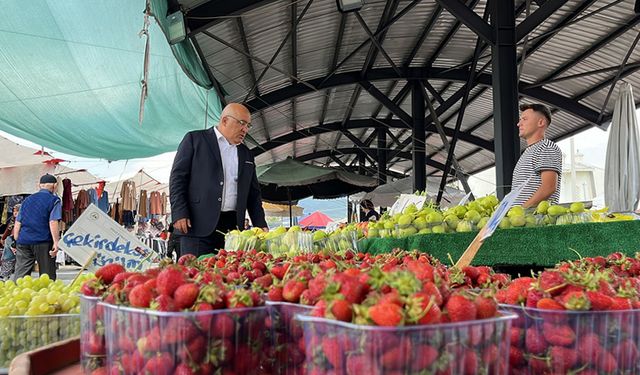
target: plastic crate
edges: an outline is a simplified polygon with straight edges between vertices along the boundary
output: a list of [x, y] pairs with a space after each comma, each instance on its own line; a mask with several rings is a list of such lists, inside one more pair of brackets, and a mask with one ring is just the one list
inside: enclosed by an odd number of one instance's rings
[[267, 307], [196, 312], [162, 312], [110, 305], [101, 303], [104, 308], [107, 354], [107, 365], [109, 369], [118, 368], [121, 374], [131, 374], [146, 373], [157, 375], [177, 373], [186, 366], [203, 373], [212, 373], [261, 374], [266, 359], [264, 354], [268, 338], [268, 334], [265, 323], [270, 311]]
[[270, 329], [271, 336], [270, 345], [267, 356], [270, 360], [267, 369], [270, 373], [282, 375], [292, 375], [301, 373], [304, 368], [306, 350], [302, 324], [299, 320], [294, 319], [296, 314], [307, 314], [314, 308], [311, 306], [282, 302], [272, 302], [268, 301], [266, 305], [270, 308], [270, 313], [267, 324]]
[[103, 307], [97, 304], [102, 300], [98, 297], [92, 297], [80, 295], [80, 355], [81, 365], [85, 374], [89, 374], [94, 370], [106, 365], [105, 332], [103, 322]]
[[266, 241], [266, 250], [276, 257], [285, 255], [292, 256], [302, 253], [309, 253], [314, 251], [313, 232], [297, 231], [289, 232]]
[[70, 338], [79, 335], [80, 331], [80, 314], [60, 314], [56, 315], [26, 316], [11, 316], [0, 318], [0, 368], [7, 368], [13, 359], [17, 355], [37, 348], [46, 345]]
[[460, 374], [508, 374], [509, 334], [512, 320], [518, 316], [508, 312], [501, 312], [502, 316], [490, 319], [433, 325], [394, 327], [365, 326], [302, 315], [296, 316], [303, 324], [306, 347], [306, 371], [331, 371], [341, 374], [429, 374], [433, 373]]
[[513, 322], [510, 361], [513, 374], [532, 374], [553, 373], [582, 373], [578, 371], [592, 370], [599, 374], [640, 374], [640, 356], [638, 350], [640, 342], [640, 310], [610, 311], [567, 311], [547, 310], [508, 305], [501, 305], [501, 309], [507, 310], [518, 314], [518, 319]]

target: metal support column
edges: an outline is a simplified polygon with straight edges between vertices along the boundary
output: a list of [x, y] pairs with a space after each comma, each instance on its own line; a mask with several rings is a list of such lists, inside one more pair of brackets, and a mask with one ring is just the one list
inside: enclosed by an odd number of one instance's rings
[[497, 196], [502, 199], [511, 189], [512, 175], [520, 154], [519, 138], [517, 130], [518, 114], [518, 102], [516, 50], [516, 35], [514, 1], [491, 1], [491, 21], [494, 31], [495, 45], [492, 46], [492, 77], [494, 120], [494, 129]]
[[362, 175], [366, 175], [365, 162], [366, 162], [365, 155], [363, 154], [359, 154], [358, 157], [358, 174]]
[[377, 154], [378, 168], [378, 184], [381, 185], [387, 183], [387, 149], [386, 132], [383, 127], [378, 127], [376, 131], [378, 136]]
[[425, 155], [426, 151], [425, 142], [426, 137], [425, 128], [425, 100], [423, 90], [419, 80], [412, 82], [412, 108], [413, 126], [412, 133], [413, 155], [413, 175], [414, 173], [413, 186], [414, 191], [424, 191], [426, 188], [426, 164]]

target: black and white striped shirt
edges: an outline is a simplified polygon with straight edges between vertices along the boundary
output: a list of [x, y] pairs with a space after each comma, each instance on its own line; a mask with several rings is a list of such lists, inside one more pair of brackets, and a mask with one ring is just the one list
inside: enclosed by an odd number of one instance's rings
[[548, 200], [553, 204], [558, 203], [560, 192], [562, 168], [562, 153], [559, 147], [553, 142], [545, 138], [527, 147], [519, 159], [515, 167], [512, 182], [512, 191], [522, 185], [531, 177], [529, 183], [525, 186], [514, 204], [521, 205], [527, 201], [537, 190], [541, 185], [541, 172], [548, 170], [557, 172], [558, 177], [555, 191]]

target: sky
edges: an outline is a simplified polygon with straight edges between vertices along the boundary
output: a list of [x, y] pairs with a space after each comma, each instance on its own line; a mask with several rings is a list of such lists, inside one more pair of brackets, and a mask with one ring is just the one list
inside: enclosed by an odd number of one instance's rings
[[[91, 173], [108, 181], [114, 181], [133, 176], [139, 169], [144, 169], [147, 173], [161, 182], [168, 182], [175, 151], [148, 158], [109, 162], [108, 160], [83, 158], [53, 151], [54, 156], [65, 160], [63, 165], [77, 169], [86, 169]], [[609, 128], [606, 132], [597, 128], [592, 128], [573, 136], [576, 152], [582, 154], [584, 163], [600, 168], [604, 168], [606, 151], [609, 134]], [[304, 208], [304, 216], [319, 210], [336, 220], [344, 219], [347, 215], [346, 198], [328, 200], [304, 199], [298, 204]], [[492, 168], [469, 178], [469, 184], [476, 195], [481, 196], [493, 193], [495, 189], [495, 169]], [[10, 139], [20, 144], [37, 149], [42, 148], [38, 145], [13, 136], [0, 130], [0, 136]], [[567, 155], [570, 155], [570, 138], [557, 143], [565, 155], [565, 163], [569, 162]], [[640, 109], [637, 115], [640, 119]]]

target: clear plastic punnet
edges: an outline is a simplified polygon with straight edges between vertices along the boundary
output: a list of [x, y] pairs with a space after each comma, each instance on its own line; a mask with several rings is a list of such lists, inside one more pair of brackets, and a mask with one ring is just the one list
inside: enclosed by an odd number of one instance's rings
[[309, 306], [284, 302], [272, 302], [268, 301], [267, 305], [270, 309], [270, 314], [267, 325], [270, 329], [271, 335], [270, 347], [268, 351], [269, 365], [267, 369], [270, 373], [280, 375], [292, 375], [299, 374], [304, 372], [305, 359], [305, 340], [304, 340], [302, 323], [294, 318], [296, 314], [308, 314], [313, 308], [313, 306]]
[[78, 336], [80, 332], [80, 314], [57, 314], [55, 315], [23, 316], [9, 316], [0, 318], [0, 369], [7, 369], [14, 357], [22, 353], [33, 350], [39, 347]]
[[82, 368], [85, 374], [89, 374], [96, 369], [106, 365], [105, 331], [103, 321], [103, 307], [97, 304], [102, 300], [98, 297], [93, 297], [80, 295], [80, 357]]
[[269, 310], [266, 306], [253, 308], [217, 310], [197, 312], [161, 312], [100, 303], [104, 308], [107, 354], [107, 365], [109, 369], [118, 368], [121, 374], [141, 374], [168, 375], [176, 373], [191, 373], [214, 374], [218, 373], [253, 374], [263, 374], [266, 361], [266, 350], [269, 337], [269, 331], [266, 326]]
[[454, 323], [430, 325], [395, 327], [363, 326], [304, 315], [296, 315], [296, 319], [302, 322], [306, 344], [306, 372], [311, 373], [361, 374], [434, 374], [439, 373], [454, 374], [508, 374], [509, 336], [512, 320], [516, 318], [516, 314], [501, 311], [501, 316], [495, 318]]
[[549, 310], [509, 305], [500, 305], [501, 309], [510, 311], [519, 315], [511, 329], [510, 365], [512, 374], [534, 374], [551, 373], [574, 374], [640, 374], [640, 355], [638, 349], [640, 342], [640, 310], [592, 311]]

